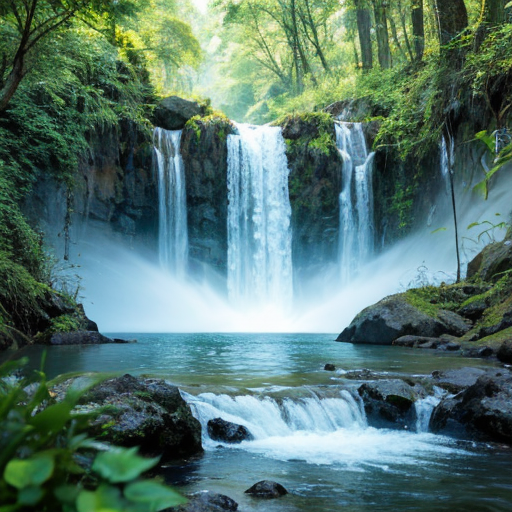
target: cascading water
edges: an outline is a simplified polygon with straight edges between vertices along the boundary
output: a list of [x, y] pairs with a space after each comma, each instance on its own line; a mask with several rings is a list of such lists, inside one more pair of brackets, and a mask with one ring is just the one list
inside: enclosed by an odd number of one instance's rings
[[233, 304], [247, 306], [267, 305], [286, 311], [292, 302], [291, 214], [291, 209], [288, 191], [288, 168], [285, 152], [286, 146], [279, 127], [254, 126], [238, 124], [239, 135], [228, 135], [228, 293]]
[[367, 261], [373, 253], [374, 247], [374, 230], [372, 168], [374, 153], [368, 153], [361, 123], [335, 123], [337, 146], [343, 161], [342, 176], [342, 190], [339, 197], [340, 211], [339, 261], [341, 272], [341, 279], [343, 284], [348, 283], [354, 276], [361, 264]]
[[185, 177], [183, 161], [180, 152], [181, 130], [171, 131], [160, 128], [155, 128], [153, 137], [154, 147], [154, 166], [158, 176], [159, 212], [159, 256], [161, 265], [172, 272], [177, 277], [185, 277], [188, 255], [188, 244], [187, 221]]

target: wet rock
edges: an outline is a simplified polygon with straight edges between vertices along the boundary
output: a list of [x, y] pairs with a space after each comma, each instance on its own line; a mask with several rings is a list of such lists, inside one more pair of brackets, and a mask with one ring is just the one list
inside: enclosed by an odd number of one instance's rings
[[451, 311], [445, 310], [440, 310], [437, 315], [438, 319], [446, 326], [446, 330], [444, 334], [448, 334], [458, 336], [462, 336], [471, 329], [472, 324], [465, 319], [461, 316]]
[[463, 306], [458, 310], [458, 313], [466, 318], [476, 321], [480, 319], [488, 306], [488, 301], [484, 298], [480, 298], [474, 300]]
[[486, 358], [490, 357], [494, 354], [494, 350], [488, 346], [481, 346], [479, 347], [475, 347], [465, 348], [462, 353], [463, 357]]
[[507, 370], [489, 370], [479, 377], [476, 382], [454, 397], [444, 398], [434, 410], [430, 423], [430, 428], [433, 432], [477, 439], [484, 439], [512, 444], [512, 373]]
[[64, 333], [65, 332], [52, 334], [50, 340], [50, 345], [77, 345], [84, 344], [88, 345], [93, 344], [99, 344], [116, 343], [113, 339], [105, 336], [96, 331], [85, 331], [76, 331]]
[[497, 352], [497, 356], [498, 360], [504, 363], [508, 364], [512, 364], [512, 338], [511, 340], [505, 341], [502, 343]]
[[471, 278], [477, 276], [486, 281], [495, 281], [501, 277], [504, 272], [512, 268], [512, 245], [511, 240], [507, 239], [501, 242], [490, 244], [483, 249], [468, 265], [467, 274], [467, 278]]
[[336, 368], [334, 364], [327, 363], [326, 365], [325, 363], [324, 370], [327, 371], [331, 371], [331, 372], [336, 370]]
[[263, 480], [255, 484], [244, 492], [246, 493], [259, 498], [271, 499], [280, 497], [289, 493], [281, 484], [276, 482], [267, 480]]
[[418, 398], [426, 396], [424, 388], [418, 384], [408, 383], [400, 379], [394, 379], [390, 380], [380, 380], [364, 384], [359, 387], [358, 392], [363, 401], [369, 425], [380, 428], [392, 428], [394, 429], [411, 428], [416, 420], [416, 412], [413, 404]]
[[443, 371], [442, 372], [436, 371], [432, 374], [434, 380], [434, 384], [452, 393], [457, 393], [476, 383], [477, 379], [485, 373], [485, 370], [478, 368], [467, 367], [459, 369]]
[[208, 433], [211, 439], [228, 443], [240, 443], [245, 440], [249, 440], [253, 438], [253, 436], [245, 426], [236, 424], [222, 419], [223, 418], [214, 418], [216, 419], [209, 420], [207, 424]]
[[94, 387], [81, 398], [81, 404], [94, 404], [98, 406], [107, 406], [107, 411], [94, 422], [91, 434], [101, 435], [102, 439], [124, 446], [140, 446], [143, 453], [150, 455], [162, 455], [163, 460], [174, 459], [202, 452], [201, 439], [201, 425], [193, 416], [189, 406], [182, 398], [178, 388], [169, 384], [162, 380], [136, 378], [128, 374], [121, 377], [108, 380]]
[[375, 373], [368, 369], [357, 370], [349, 371], [343, 375], [344, 378], [354, 380], [378, 380], [382, 376], [376, 373]]
[[227, 496], [209, 491], [204, 491], [190, 496], [188, 503], [177, 507], [173, 507], [169, 510], [174, 512], [222, 512], [226, 511], [230, 512], [234, 512], [238, 510], [238, 505], [234, 500]]
[[164, 98], [157, 106], [154, 112], [153, 121], [156, 126], [169, 130], [176, 130], [183, 129], [188, 120], [195, 116], [205, 114], [205, 108], [196, 102], [187, 100], [176, 96], [169, 96], [171, 97]]
[[397, 339], [407, 335], [430, 337], [437, 337], [451, 330], [440, 319], [434, 318], [424, 313], [412, 305], [408, 303], [404, 294], [398, 294], [386, 298], [362, 311], [338, 337], [336, 341], [355, 343], [363, 343], [385, 345], [391, 345]]

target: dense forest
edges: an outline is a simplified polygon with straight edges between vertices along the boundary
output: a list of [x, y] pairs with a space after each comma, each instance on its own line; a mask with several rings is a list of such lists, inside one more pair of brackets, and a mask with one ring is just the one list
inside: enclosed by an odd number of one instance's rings
[[169, 0], [76, 1], [58, 2], [43, 0], [1, 0], [0, 9], [0, 166], [1, 170], [0, 249], [2, 329], [16, 328], [30, 335], [38, 331], [29, 317], [48, 306], [49, 291], [57, 278], [41, 234], [28, 225], [19, 206], [39, 175], [50, 175], [71, 189], [78, 162], [86, 153], [91, 134], [130, 122], [138, 131], [150, 133], [152, 111], [159, 98], [172, 93], [187, 97], [200, 97], [235, 120], [264, 123], [291, 113], [315, 111], [341, 100], [359, 100], [365, 103], [358, 120], [380, 120], [376, 145], [394, 147], [401, 157], [421, 154], [438, 141], [459, 109], [478, 103], [493, 115], [478, 128], [482, 130], [504, 127], [511, 102], [511, 38], [510, 7], [505, 0], [463, 1], [348, 0], [341, 2], [306, 0], [217, 0], [207, 6]]

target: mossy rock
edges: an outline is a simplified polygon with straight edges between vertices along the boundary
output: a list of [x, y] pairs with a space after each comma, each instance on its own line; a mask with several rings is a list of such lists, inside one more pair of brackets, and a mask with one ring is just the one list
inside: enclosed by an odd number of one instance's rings
[[468, 279], [472, 279], [478, 278], [484, 281], [494, 282], [501, 278], [506, 272], [512, 272], [512, 239], [507, 239], [501, 242], [492, 244], [485, 247], [468, 265], [467, 275]]

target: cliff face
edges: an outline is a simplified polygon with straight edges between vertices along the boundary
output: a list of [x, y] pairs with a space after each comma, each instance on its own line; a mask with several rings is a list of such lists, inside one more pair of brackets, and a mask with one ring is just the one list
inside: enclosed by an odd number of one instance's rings
[[185, 169], [187, 198], [189, 249], [191, 263], [206, 263], [211, 265], [223, 274], [226, 274], [227, 258], [227, 136], [235, 130], [228, 118], [213, 115], [201, 119], [195, 118], [189, 121], [183, 130], [181, 142], [181, 151]]
[[92, 220], [100, 231], [117, 233], [128, 241], [138, 240], [145, 243], [156, 244], [158, 221], [158, 203], [156, 177], [151, 168], [152, 146], [150, 137], [145, 133], [138, 132], [132, 124], [126, 124], [90, 134], [89, 151], [80, 161], [76, 179], [72, 186], [68, 187], [50, 178], [41, 178], [34, 185], [32, 192], [25, 202], [24, 210], [30, 220], [42, 230], [57, 247], [58, 256], [61, 256], [67, 235], [76, 242], [82, 237], [83, 225]]
[[293, 234], [292, 251], [294, 270], [297, 277], [312, 275], [319, 266], [333, 263], [337, 260], [338, 248], [339, 204], [338, 196], [341, 190], [341, 159], [336, 146], [336, 139], [333, 120], [329, 114], [316, 113], [289, 117], [282, 121], [283, 133], [287, 146], [287, 154], [289, 169], [289, 192], [292, 211], [292, 230]]

